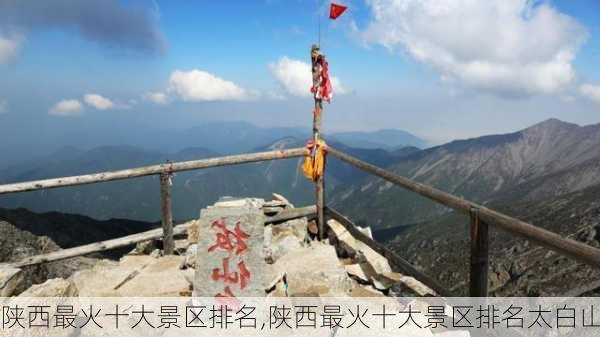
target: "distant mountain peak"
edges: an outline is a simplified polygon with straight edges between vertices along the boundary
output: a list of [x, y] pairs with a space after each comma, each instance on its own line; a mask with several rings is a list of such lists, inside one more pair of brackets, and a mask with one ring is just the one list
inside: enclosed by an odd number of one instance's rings
[[533, 125], [529, 127], [522, 131], [534, 130], [545, 129], [550, 129], [554, 130], [561, 129], [570, 129], [577, 128], [581, 127], [577, 124], [567, 122], [554, 118], [550, 118], [548, 119]]

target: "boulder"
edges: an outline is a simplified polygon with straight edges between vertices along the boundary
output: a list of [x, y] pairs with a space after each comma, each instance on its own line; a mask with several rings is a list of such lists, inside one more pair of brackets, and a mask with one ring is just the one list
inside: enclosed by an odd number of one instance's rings
[[79, 293], [77, 288], [73, 281], [59, 278], [54, 279], [50, 279], [42, 284], [34, 285], [19, 295], [21, 297], [51, 297], [55, 298], [70, 297], [77, 297]]
[[265, 226], [265, 235], [264, 240], [265, 260], [269, 263], [273, 263], [278, 259], [294, 250], [302, 247], [307, 235], [307, 228], [308, 224], [306, 218], [300, 218], [287, 221], [281, 224]]
[[238, 297], [258, 297], [265, 296], [265, 237], [265, 215], [261, 209], [265, 200], [249, 198], [245, 199], [223, 199], [214, 205], [202, 210], [198, 222], [199, 233], [197, 263], [194, 285], [194, 296], [203, 297], [212, 297], [218, 294], [226, 294]]
[[0, 297], [8, 297], [13, 295], [15, 291], [19, 288], [22, 282], [24, 282], [24, 275], [21, 269], [16, 268], [8, 266], [0, 266]]
[[267, 279], [270, 280], [276, 279], [278, 275], [285, 274], [287, 283], [287, 292], [289, 296], [303, 297], [320, 296], [348, 296], [353, 284], [352, 280], [348, 277], [345, 269], [338, 259], [334, 247], [323, 243], [314, 243], [313, 245], [296, 249], [283, 256], [272, 265], [267, 265]]
[[328, 222], [332, 240], [336, 246], [341, 256], [358, 257], [359, 262], [369, 264], [372, 268], [374, 273], [381, 274], [388, 272], [392, 272], [392, 270], [387, 259], [379, 254], [362, 242], [354, 238], [345, 228], [345, 227], [335, 220], [331, 219]]

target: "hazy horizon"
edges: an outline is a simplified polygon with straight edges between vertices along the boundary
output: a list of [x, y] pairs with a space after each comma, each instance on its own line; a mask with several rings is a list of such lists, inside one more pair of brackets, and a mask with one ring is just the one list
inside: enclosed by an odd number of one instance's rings
[[[242, 121], [266, 128], [275, 127], [311, 128], [313, 103], [309, 93], [309, 46], [317, 40], [317, 19], [325, 16], [327, 3], [315, 1], [204, 2], [117, 0], [72, 3], [56, 0], [49, 7], [32, 1], [0, 2], [0, 148], [5, 152], [20, 145], [24, 155], [44, 152], [43, 148], [86, 144], [88, 136], [116, 143], [128, 133], [183, 130], [209, 122]], [[580, 125], [600, 123], [600, 73], [596, 64], [599, 47], [600, 25], [593, 9], [600, 9], [600, 3], [589, 0], [561, 1], [497, 0], [478, 3], [450, 3], [445, 7], [433, 0], [347, 0], [349, 11], [336, 21], [322, 20], [322, 49], [327, 56], [334, 81], [334, 100], [325, 107], [323, 129], [326, 133], [346, 131], [372, 131], [380, 129], [400, 129], [420, 137], [432, 145], [485, 135], [514, 132], [552, 117]], [[456, 17], [470, 17], [462, 22]]]

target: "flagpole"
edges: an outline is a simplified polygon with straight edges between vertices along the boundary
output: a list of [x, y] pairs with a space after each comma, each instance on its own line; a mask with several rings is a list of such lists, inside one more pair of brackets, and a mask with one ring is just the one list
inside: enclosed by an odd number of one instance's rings
[[321, 10], [321, 4], [319, 0], [317, 0], [317, 8], [318, 26], [318, 43], [319, 49], [321, 46], [321, 15], [322, 17]]

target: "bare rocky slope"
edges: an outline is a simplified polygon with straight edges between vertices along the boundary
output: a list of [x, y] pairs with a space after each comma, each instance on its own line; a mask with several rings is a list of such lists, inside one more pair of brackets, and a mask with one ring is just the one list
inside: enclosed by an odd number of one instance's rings
[[[0, 219], [0, 265], [9, 262], [16, 262], [26, 257], [47, 253], [61, 249], [53, 240], [46, 236], [37, 236], [27, 231], [19, 229], [10, 223]], [[81, 257], [68, 260], [27, 267], [23, 268], [23, 279], [13, 291], [18, 294], [33, 285], [45, 282], [47, 279], [58, 278], [66, 278], [72, 275], [76, 271], [88, 268], [95, 263], [95, 259], [88, 257]], [[7, 296], [5, 293], [1, 296]]]
[[[600, 183], [600, 170], [596, 169], [600, 160], [600, 125], [579, 126], [554, 119], [550, 119], [518, 132], [457, 141], [414, 153], [400, 159], [387, 169], [401, 175], [436, 187], [450, 193], [484, 204], [503, 199], [514, 201], [533, 201], [576, 191]], [[396, 187], [377, 178], [368, 178], [360, 183], [338, 188], [329, 195], [330, 202], [359, 222], [368, 219], [373, 227], [389, 227], [429, 220], [448, 212], [448, 210], [412, 193]]]
[[[502, 296], [584, 296], [597, 295], [600, 291], [600, 271], [594, 268], [558, 254], [491, 227], [490, 254], [491, 264], [489, 286], [494, 295]], [[468, 219], [464, 216], [452, 213], [432, 221], [409, 227], [399, 235], [387, 243], [390, 248], [430, 275], [435, 275], [442, 282], [459, 294], [467, 295], [469, 264], [469, 246]], [[600, 201], [597, 197], [600, 192], [600, 184], [586, 189], [537, 201], [510, 203], [493, 203], [491, 206], [505, 213], [562, 235], [585, 243], [594, 247], [600, 247]]]

